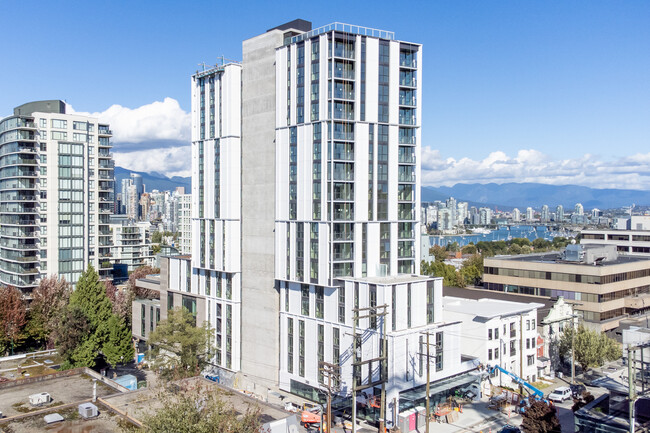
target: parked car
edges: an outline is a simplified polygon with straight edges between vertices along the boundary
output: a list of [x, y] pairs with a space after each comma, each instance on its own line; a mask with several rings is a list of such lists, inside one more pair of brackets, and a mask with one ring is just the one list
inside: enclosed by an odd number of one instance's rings
[[499, 429], [497, 433], [521, 433], [521, 431], [519, 427], [512, 425], [506, 424], [500, 430]]
[[556, 401], [562, 402], [570, 398], [571, 398], [572, 393], [570, 388], [565, 386], [564, 386], [556, 388], [552, 393], [549, 394], [548, 399], [555, 402]]
[[581, 398], [582, 394], [586, 391], [586, 387], [582, 384], [571, 384], [569, 388], [571, 389], [572, 397], [575, 398]]

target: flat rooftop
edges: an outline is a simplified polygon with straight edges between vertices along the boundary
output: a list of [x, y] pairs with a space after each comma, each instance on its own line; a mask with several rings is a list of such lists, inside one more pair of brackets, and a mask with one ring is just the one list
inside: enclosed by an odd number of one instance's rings
[[457, 313], [461, 313], [488, 319], [519, 314], [531, 311], [545, 306], [540, 303], [524, 303], [486, 298], [476, 299], [471, 299], [447, 296], [443, 296], [443, 311], [449, 311]]
[[615, 260], [603, 261], [597, 265], [581, 262], [564, 260], [560, 253], [546, 253], [542, 254], [527, 254], [511, 256], [501, 255], [486, 258], [486, 260], [492, 259], [514, 261], [536, 263], [578, 265], [592, 267], [604, 267], [632, 263], [650, 262], [650, 258], [646, 257], [638, 256], [619, 255]]
[[374, 277], [356, 278], [350, 277], [338, 278], [339, 280], [346, 281], [364, 282], [373, 284], [384, 285], [402, 284], [405, 283], [417, 282], [435, 279], [441, 279], [441, 277], [422, 276], [416, 275], [411, 275], [403, 274], [405, 275], [389, 276]]
[[483, 288], [469, 287], [462, 288], [443, 286], [443, 297], [454, 297], [472, 299], [479, 299], [488, 298], [498, 300], [503, 300], [524, 303], [533, 301], [544, 305], [537, 309], [537, 314], [538, 322], [541, 323], [547, 315], [557, 300], [556, 298], [551, 299], [537, 296], [488, 290]]

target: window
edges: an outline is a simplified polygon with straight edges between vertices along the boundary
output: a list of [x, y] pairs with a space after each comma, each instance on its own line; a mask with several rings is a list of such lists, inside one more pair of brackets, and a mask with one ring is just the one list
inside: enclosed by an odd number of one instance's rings
[[66, 129], [67, 127], [67, 122], [66, 120], [52, 119], [51, 122], [51, 127], [53, 128], [62, 129]]
[[488, 329], [488, 340], [492, 340], [493, 339], [492, 336], [492, 329]]
[[499, 339], [499, 328], [495, 328], [494, 331], [494, 336], [495, 340], [498, 339]]
[[144, 304], [141, 304], [141, 336], [145, 337], [146, 325], [145, 323], [146, 307]]
[[298, 321], [299, 325], [299, 374], [303, 378], [305, 374], [305, 364], [304, 366], [305, 360], [305, 323], [302, 319]]
[[494, 350], [494, 358], [496, 359], [500, 359], [499, 354], [499, 349], [497, 348], [495, 349]]
[[[285, 298], [285, 312], [289, 312], [290, 306], [289, 301], [290, 303], [290, 293], [288, 287], [285, 290], [284, 288]], [[283, 282], [280, 284], [284, 284]]]
[[526, 320], [526, 330], [530, 330], [531, 329], [530, 326], [530, 320]]
[[339, 287], [338, 290], [338, 319], [339, 323], [345, 323], [345, 288], [343, 287]]
[[493, 358], [492, 357], [492, 349], [488, 349], [488, 359], [490, 362]]
[[436, 335], [436, 371], [441, 371], [443, 368], [443, 355], [444, 351], [443, 338], [443, 332], [437, 332]]
[[516, 355], [516, 342], [515, 340], [511, 340], [510, 343], [510, 356], [512, 356]]
[[526, 349], [530, 349], [530, 340], [528, 339], [526, 339]]
[[427, 281], [427, 323], [430, 324], [434, 323], [434, 281]]
[[305, 316], [309, 316], [309, 311], [310, 307], [309, 302], [309, 286], [307, 285], [301, 285], [301, 303], [302, 307], [301, 310], [301, 314]]
[[316, 298], [316, 310], [315, 312], [316, 318], [323, 319], [324, 313], [324, 291], [323, 287], [317, 287], [315, 288]]
[[535, 326], [536, 326], [535, 323], [535, 319], [532, 319], [531, 322], [531, 329], [534, 329], [532, 330], [536, 329]]
[[535, 356], [533, 355], [528, 355], [527, 358], [527, 365], [530, 366], [534, 365], [535, 361]]
[[325, 382], [324, 378], [324, 374], [320, 367], [320, 363], [324, 361], [324, 325], [319, 324], [317, 333], [318, 343], [318, 347], [317, 351], [318, 357], [318, 377], [319, 383], [323, 384]]
[[289, 373], [293, 373], [293, 368], [294, 342], [293, 319], [288, 317], [287, 341], [288, 348], [287, 353], [287, 370]]
[[52, 130], [51, 136], [52, 140], [67, 140], [67, 132], [53, 131]]

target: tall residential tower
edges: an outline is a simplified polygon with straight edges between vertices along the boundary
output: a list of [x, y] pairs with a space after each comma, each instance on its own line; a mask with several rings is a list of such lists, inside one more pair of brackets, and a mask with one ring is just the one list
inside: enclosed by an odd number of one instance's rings
[[111, 244], [109, 218], [113, 211], [113, 180], [114, 164], [112, 159], [109, 126], [91, 117], [66, 113], [66, 104], [58, 99], [28, 103], [15, 108], [14, 115], [0, 121], [0, 283], [16, 286], [27, 292], [37, 286], [39, 279], [51, 274], [56, 274], [75, 284], [87, 264], [92, 263], [102, 276], [109, 276], [112, 268], [108, 260]]
[[[434, 381], [468, 371], [460, 358], [459, 325], [442, 322], [442, 280], [418, 275], [420, 185], [421, 45], [396, 40], [392, 32], [336, 23], [312, 30], [308, 21], [296, 20], [244, 41], [242, 62], [223, 62], [192, 75], [192, 257], [169, 257], [168, 276], [161, 298], [162, 310], [181, 304], [196, 313], [197, 321], [207, 320], [216, 330], [217, 355], [214, 363], [224, 381], [237, 373], [239, 385], [278, 387], [313, 399], [323, 378], [318, 363], [329, 362], [341, 365], [343, 393], [350, 394], [353, 378], [373, 389], [376, 379], [386, 379], [388, 399], [414, 406], [423, 396], [405, 392], [426, 383], [421, 361], [417, 368], [402, 359], [419, 357], [423, 332], [430, 331], [436, 341]], [[354, 374], [352, 361], [362, 362], [381, 357], [380, 341], [385, 336], [394, 355], [387, 358], [384, 375], [367, 363]], [[353, 319], [356, 307], [378, 312], [385, 307], [383, 319]], [[359, 352], [351, 357], [353, 342], [358, 341]], [[352, 336], [355, 321], [359, 335]]]

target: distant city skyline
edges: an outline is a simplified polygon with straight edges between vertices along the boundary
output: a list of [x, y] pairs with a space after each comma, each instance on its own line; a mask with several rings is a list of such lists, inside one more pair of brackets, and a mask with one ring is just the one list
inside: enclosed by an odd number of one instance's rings
[[[5, 68], [0, 69], [1, 117], [11, 115], [13, 107], [26, 101], [63, 98], [78, 112], [88, 112], [112, 126], [116, 165], [133, 170], [187, 176], [190, 172], [190, 127], [189, 74], [200, 68], [199, 63], [214, 64], [218, 54], [239, 61], [242, 40], [295, 17], [311, 20], [315, 28], [336, 21], [394, 30], [396, 39], [422, 43], [425, 60], [423, 66], [422, 184], [433, 186], [467, 183], [539, 182], [553, 184], [574, 184], [600, 188], [649, 189], [650, 181], [650, 83], [647, 79], [650, 64], [646, 43], [650, 38], [650, 3], [638, 1], [515, 2], [486, 3], [458, 1], [419, 3], [401, 9], [386, 1], [361, 4], [335, 1], [324, 7], [289, 1], [282, 8], [262, 2], [223, 5], [212, 3], [141, 2], [122, 6], [94, 4], [79, 9], [71, 3], [38, 2], [27, 4], [11, 3], [4, 6], [6, 33], [20, 36], [16, 43], [7, 44], [4, 50]], [[30, 32], [22, 30], [25, 16], [30, 16]]]

